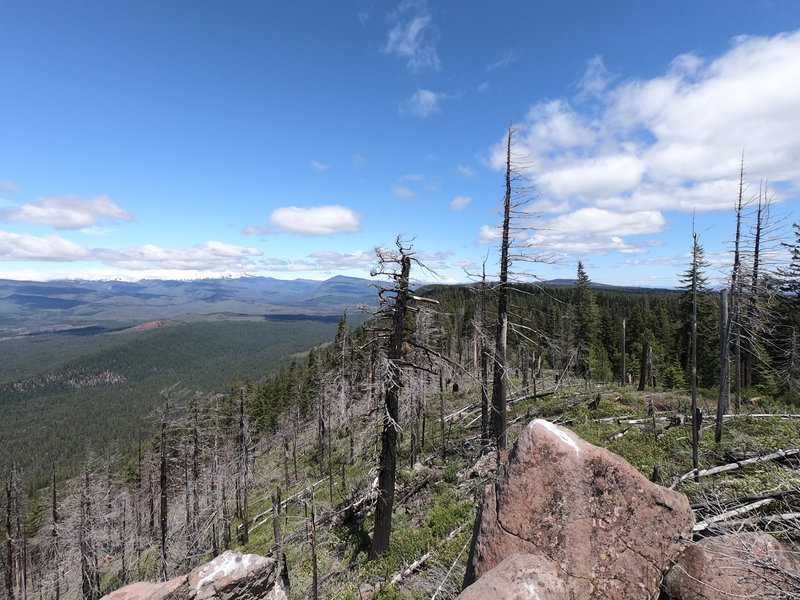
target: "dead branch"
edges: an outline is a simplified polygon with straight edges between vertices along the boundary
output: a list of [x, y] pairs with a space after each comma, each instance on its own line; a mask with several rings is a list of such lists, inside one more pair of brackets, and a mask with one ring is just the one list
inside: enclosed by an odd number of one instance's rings
[[[391, 585], [396, 585], [400, 583], [405, 579], [417, 571], [430, 557], [433, 553], [433, 549], [422, 555], [420, 558], [413, 562], [407, 567], [395, 575], [391, 580]], [[457, 536], [463, 528], [463, 525], [461, 525], [450, 532], [447, 536], [439, 545], [440, 546]]]

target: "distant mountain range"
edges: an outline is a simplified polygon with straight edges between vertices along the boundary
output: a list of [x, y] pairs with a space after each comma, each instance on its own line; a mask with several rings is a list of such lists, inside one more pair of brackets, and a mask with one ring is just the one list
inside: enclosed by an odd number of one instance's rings
[[[0, 280], [0, 338], [49, 332], [105, 331], [145, 322], [191, 315], [233, 315], [264, 316], [270, 320], [339, 316], [346, 310], [355, 311], [359, 305], [374, 307], [377, 302], [377, 293], [372, 280], [339, 275], [323, 281], [302, 279], [288, 280], [264, 277], [223, 278], [179, 281], [173, 280], [143, 280], [136, 282], [90, 280], [66, 280], [43, 282]], [[656, 290], [606, 285], [592, 282], [593, 288], [643, 293]], [[571, 286], [577, 282], [573, 279], [556, 279], [542, 283], [546, 285]]]
[[225, 278], [182, 281], [166, 280], [144, 280], [137, 282], [78, 280], [39, 282], [0, 280], [0, 336], [19, 335], [92, 326], [112, 326], [196, 314], [204, 315], [221, 313], [243, 315], [271, 315], [279, 319], [281, 315], [311, 315], [324, 316], [339, 315], [347, 309], [355, 310], [358, 305], [376, 305], [376, 291], [370, 280], [343, 276], [336, 276], [324, 281], [300, 279], [284, 280], [266, 277]]

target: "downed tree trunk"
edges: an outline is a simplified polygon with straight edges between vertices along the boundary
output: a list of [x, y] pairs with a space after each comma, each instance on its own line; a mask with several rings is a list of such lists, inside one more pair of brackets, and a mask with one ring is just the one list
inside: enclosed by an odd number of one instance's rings
[[[704, 477], [735, 470], [747, 465], [761, 463], [781, 459], [800, 454], [800, 448], [795, 448], [786, 450], [779, 450], [769, 454], [731, 463], [708, 469], [703, 469], [696, 473], [697, 477]], [[690, 478], [695, 476], [695, 469], [680, 476], [669, 488], [674, 489], [679, 484]]]
[[793, 512], [789, 513], [775, 514], [766, 515], [744, 519], [736, 519], [731, 521], [731, 525], [736, 527], [747, 526], [758, 526], [764, 530], [771, 524], [786, 521], [795, 521], [800, 520], [800, 512]]
[[748, 496], [732, 498], [728, 498], [692, 504], [691, 508], [696, 511], [701, 511], [705, 509], [721, 508], [735, 504], [743, 504], [757, 501], [768, 498], [776, 499], [780, 499], [791, 496], [800, 494], [800, 490], [796, 489]]
[[628, 433], [633, 428], [630, 426], [617, 431], [608, 438], [608, 441], [613, 441], [622, 437]]
[[717, 523], [730, 520], [737, 516], [758, 509], [771, 503], [775, 500], [771, 498], [767, 498], [762, 500], [716, 515], [695, 524], [692, 530], [695, 533], [702, 531]]

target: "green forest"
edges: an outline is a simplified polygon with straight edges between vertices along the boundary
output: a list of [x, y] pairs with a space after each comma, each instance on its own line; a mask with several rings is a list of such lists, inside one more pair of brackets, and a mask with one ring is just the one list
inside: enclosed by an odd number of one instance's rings
[[0, 463], [6, 471], [14, 465], [30, 488], [40, 488], [49, 481], [53, 467], [60, 478], [76, 474], [89, 455], [103, 455], [127, 450], [154, 433], [156, 422], [152, 413], [160, 400], [162, 391], [173, 386], [192, 392], [215, 393], [226, 391], [233, 382], [263, 379], [291, 361], [292, 356], [331, 338], [337, 327], [335, 320], [300, 320], [276, 322], [257, 318], [217, 320], [199, 319], [178, 321], [150, 331], [127, 330], [113, 333], [78, 337], [53, 334], [2, 341], [5, 359], [0, 372], [0, 408], [5, 416], [0, 422], [0, 435], [4, 441], [0, 449]]

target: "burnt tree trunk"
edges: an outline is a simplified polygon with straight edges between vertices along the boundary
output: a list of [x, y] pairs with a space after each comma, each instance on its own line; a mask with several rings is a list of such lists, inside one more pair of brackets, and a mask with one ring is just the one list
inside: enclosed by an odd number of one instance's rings
[[723, 289], [720, 293], [720, 365], [721, 369], [719, 391], [716, 416], [715, 429], [715, 442], [720, 443], [722, 435], [723, 419], [729, 408], [730, 396], [730, 359], [729, 355], [730, 325], [730, 319], [728, 305], [728, 289]]
[[384, 401], [384, 412], [379, 465], [378, 485], [379, 493], [376, 506], [374, 530], [369, 555], [369, 559], [375, 559], [388, 549], [392, 524], [392, 513], [395, 490], [399, 409], [399, 399], [403, 384], [401, 360], [403, 356], [403, 346], [405, 321], [410, 298], [409, 283], [411, 256], [401, 247], [400, 266], [400, 273], [395, 276], [395, 295], [392, 311], [392, 320], [387, 355], [387, 365], [388, 369]]
[[639, 384], [637, 389], [640, 391], [644, 391], [647, 384], [651, 377], [651, 373], [650, 369], [651, 365], [651, 349], [649, 341], [646, 337], [643, 337], [642, 342], [642, 347]]
[[508, 282], [511, 204], [511, 157], [512, 135], [513, 130], [509, 128], [507, 137], [505, 183], [506, 187], [503, 206], [503, 213], [500, 270], [500, 275], [498, 289], [498, 301], [497, 324], [495, 344], [495, 354], [493, 364], [492, 405], [492, 436], [499, 451], [505, 449], [507, 444], [506, 432], [507, 426], [507, 371], [506, 360], [508, 321]]

